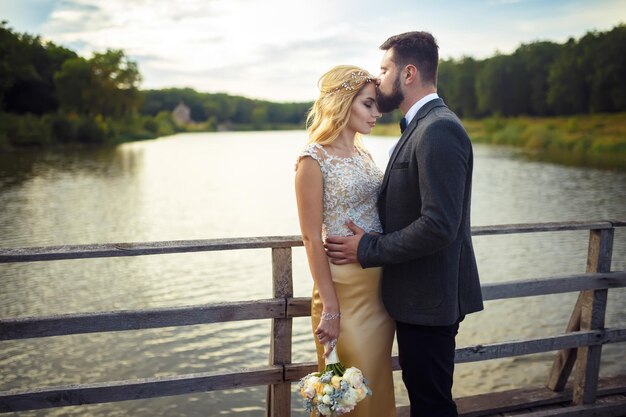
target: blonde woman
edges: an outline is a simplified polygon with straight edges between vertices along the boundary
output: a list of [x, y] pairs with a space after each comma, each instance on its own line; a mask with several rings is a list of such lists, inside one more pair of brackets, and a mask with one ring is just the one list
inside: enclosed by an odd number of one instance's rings
[[354, 366], [362, 370], [374, 394], [361, 402], [349, 416], [368, 417], [384, 417], [395, 416], [395, 403], [391, 365], [391, 354], [395, 325], [383, 306], [379, 290], [382, 268], [362, 269], [358, 264], [336, 265], [329, 263], [324, 247], [324, 239], [328, 236], [347, 236], [353, 234], [345, 223], [349, 220], [368, 232], [381, 233], [382, 229], [376, 206], [383, 175], [360, 140], [360, 135], [369, 133], [381, 115], [376, 103], [376, 79], [366, 71], [354, 66], [337, 66], [322, 76], [319, 83], [320, 93], [308, 116], [309, 143], [299, 157], [296, 169], [296, 195], [301, 231], [314, 284], [312, 299], [312, 323], [320, 371], [324, 366], [324, 359], [335, 346], [339, 357], [345, 367]]

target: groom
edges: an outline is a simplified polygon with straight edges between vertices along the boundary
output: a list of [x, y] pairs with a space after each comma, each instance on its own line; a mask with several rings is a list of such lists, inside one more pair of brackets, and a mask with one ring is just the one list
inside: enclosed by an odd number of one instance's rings
[[383, 266], [382, 297], [389, 314], [396, 320], [398, 349], [402, 375], [411, 403], [411, 416], [445, 417], [458, 415], [451, 392], [453, 380], [456, 333], [465, 315], [483, 309], [481, 291], [471, 237], [470, 210], [473, 158], [470, 140], [460, 121], [436, 93], [438, 46], [432, 34], [424, 32], [410, 32], [391, 37], [379, 47], [386, 52], [382, 60], [377, 96], [380, 111], [389, 112], [399, 107], [405, 115], [401, 128], [403, 132], [391, 155], [384, 177], [378, 201], [379, 214], [384, 230], [384, 235], [366, 234], [350, 221], [349, 226], [355, 234], [349, 237], [327, 237], [326, 247], [328, 255], [334, 264], [359, 263], [363, 268]]

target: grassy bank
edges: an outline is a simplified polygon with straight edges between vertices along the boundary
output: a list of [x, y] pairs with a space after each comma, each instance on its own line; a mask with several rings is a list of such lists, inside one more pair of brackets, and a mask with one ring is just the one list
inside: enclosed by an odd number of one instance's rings
[[[496, 117], [481, 119], [465, 119], [463, 122], [473, 142], [520, 147], [540, 158], [545, 158], [561, 163], [576, 165], [588, 164], [626, 169], [626, 113], [612, 114], [584, 115], [565, 117], [550, 117], [542, 118], [522, 117], [504, 118]], [[386, 136], [399, 136], [399, 129], [396, 124], [377, 126], [372, 134]]]
[[103, 146], [112, 146], [126, 142], [151, 139], [183, 132], [209, 132], [221, 130], [244, 131], [302, 129], [299, 125], [282, 123], [230, 124], [223, 126], [217, 126], [209, 121], [182, 126], [175, 124], [169, 112], [161, 112], [155, 116], [148, 116], [136, 114], [120, 118], [104, 118], [100, 116], [79, 115], [71, 113], [65, 114], [56, 113], [39, 116], [29, 114], [21, 115], [0, 112], [0, 151], [7, 151], [28, 148], [42, 148], [80, 145]]

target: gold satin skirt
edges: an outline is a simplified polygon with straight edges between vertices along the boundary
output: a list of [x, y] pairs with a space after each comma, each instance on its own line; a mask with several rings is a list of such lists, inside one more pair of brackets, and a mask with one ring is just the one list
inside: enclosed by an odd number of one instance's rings
[[[372, 391], [372, 396], [360, 401], [354, 410], [344, 416], [357, 417], [395, 417], [395, 399], [391, 366], [391, 354], [395, 327], [395, 323], [386, 312], [381, 299], [380, 290], [380, 282], [383, 268], [361, 268], [359, 264], [335, 265], [331, 263], [330, 268], [341, 311], [340, 332], [336, 347], [339, 359], [346, 368], [354, 366], [362, 371]], [[316, 287], [314, 285], [312, 299], [312, 326], [313, 332], [318, 326], [323, 308], [322, 302]], [[324, 348], [314, 337], [316, 345], [319, 371], [323, 371], [325, 366], [323, 354]]]

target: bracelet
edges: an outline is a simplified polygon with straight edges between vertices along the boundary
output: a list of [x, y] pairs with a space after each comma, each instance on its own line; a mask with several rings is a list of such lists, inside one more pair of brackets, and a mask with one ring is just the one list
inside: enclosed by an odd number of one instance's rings
[[321, 315], [321, 320], [323, 320], [328, 321], [337, 319], [341, 317], [341, 313], [330, 313], [322, 312]]

